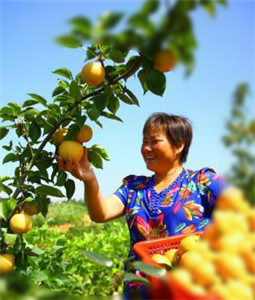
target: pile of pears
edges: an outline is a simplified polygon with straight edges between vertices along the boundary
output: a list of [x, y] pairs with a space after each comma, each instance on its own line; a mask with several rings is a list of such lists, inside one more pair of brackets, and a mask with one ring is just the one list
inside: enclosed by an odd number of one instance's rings
[[166, 268], [169, 272], [169, 280], [173, 279], [181, 284], [185, 290], [189, 290], [192, 295], [203, 296], [213, 295], [217, 294], [221, 298], [227, 300], [233, 299], [238, 300], [255, 300], [255, 207], [249, 204], [240, 190], [235, 188], [228, 188], [219, 198], [215, 203], [214, 211], [210, 222], [201, 235], [190, 235], [183, 238], [177, 248], [169, 250], [163, 254], [154, 254], [151, 258], [158, 264]]

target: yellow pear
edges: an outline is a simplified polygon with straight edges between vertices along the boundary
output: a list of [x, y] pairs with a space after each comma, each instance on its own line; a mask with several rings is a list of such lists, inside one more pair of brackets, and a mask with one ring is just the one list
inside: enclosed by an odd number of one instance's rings
[[31, 229], [32, 225], [32, 220], [30, 216], [28, 214], [24, 213], [20, 213], [18, 214], [14, 214], [10, 220], [10, 223], [9, 223], [11, 231], [14, 233], [18, 234], [22, 234], [26, 233]]
[[171, 264], [167, 257], [163, 255], [159, 254], [155, 254], [151, 257], [152, 259], [152, 260], [159, 264], [160, 265], [166, 266], [164, 265], [171, 267]]
[[14, 255], [10, 254], [0, 254], [0, 274], [6, 274], [12, 271], [14, 267], [15, 262], [15, 258]]
[[180, 257], [178, 249], [171, 249], [167, 251], [167, 253], [166, 251], [164, 255], [167, 257], [170, 262], [171, 266], [174, 266], [179, 262], [180, 258]]
[[184, 237], [181, 241], [179, 247], [179, 253], [182, 255], [187, 252], [191, 250], [198, 241], [199, 240], [199, 236], [197, 235], [189, 235], [191, 236]]
[[83, 147], [80, 143], [73, 141], [65, 141], [60, 145], [59, 150], [59, 156], [60, 156], [66, 161], [70, 160], [75, 163], [80, 161], [83, 155]]

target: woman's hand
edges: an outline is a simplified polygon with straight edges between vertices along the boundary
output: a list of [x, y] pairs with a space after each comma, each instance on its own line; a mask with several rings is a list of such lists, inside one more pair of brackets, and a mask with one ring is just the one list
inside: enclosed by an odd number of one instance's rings
[[59, 156], [56, 157], [60, 171], [66, 171], [70, 172], [73, 176], [85, 182], [87, 182], [92, 181], [96, 179], [93, 169], [90, 162], [88, 161], [87, 156], [87, 148], [83, 146], [83, 155], [80, 161], [75, 163], [70, 160], [67, 161], [63, 160], [63, 158]]

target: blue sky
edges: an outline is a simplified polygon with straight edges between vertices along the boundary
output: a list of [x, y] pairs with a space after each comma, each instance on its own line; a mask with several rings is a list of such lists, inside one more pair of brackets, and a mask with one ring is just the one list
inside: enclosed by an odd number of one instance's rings
[[[123, 119], [124, 123], [102, 119], [103, 130], [90, 122], [94, 132], [94, 139], [87, 145], [100, 144], [106, 148], [111, 158], [110, 162], [104, 162], [104, 170], [96, 170], [103, 195], [107, 196], [116, 190], [121, 183], [122, 178], [130, 174], [145, 175], [153, 175], [146, 168], [140, 153], [142, 126], [151, 113], [159, 111], [184, 115], [192, 121], [194, 129], [194, 137], [186, 167], [193, 169], [198, 169], [206, 166], [214, 168], [220, 174], [227, 174], [231, 164], [232, 158], [229, 150], [225, 149], [221, 141], [225, 126], [225, 122], [230, 113], [232, 94], [237, 84], [244, 81], [249, 83], [254, 94], [255, 62], [255, 1], [229, 1], [228, 7], [218, 7], [216, 18], [210, 18], [206, 12], [200, 9], [193, 12], [192, 17], [194, 24], [194, 29], [199, 45], [196, 55], [196, 65], [192, 75], [187, 80], [184, 76], [184, 70], [182, 66], [177, 67], [173, 72], [166, 73], [167, 79], [167, 87], [163, 98], [148, 93], [144, 96], [138, 80], [134, 78], [128, 81], [127, 85], [137, 96], [140, 102], [140, 108], [123, 104], [118, 114]], [[1, 106], [13, 101], [20, 104], [29, 98], [26, 93], [36, 93], [51, 101], [51, 94], [57, 83], [57, 76], [51, 73], [54, 69], [65, 66], [75, 74], [81, 70], [85, 54], [83, 49], [72, 50], [58, 46], [53, 41], [54, 37], [67, 33], [70, 29], [66, 20], [78, 15], [85, 15], [94, 21], [102, 13], [106, 11], [123, 11], [127, 16], [138, 10], [143, 1], [97, 1], [42, 1], [2, 0], [0, 13], [1, 25], [1, 70], [0, 77], [2, 89], [1, 94]], [[12, 175], [16, 165], [9, 163], [2, 166], [1, 175]], [[254, 95], [248, 100], [248, 109], [250, 116], [255, 115]], [[83, 197], [83, 185], [77, 181], [75, 196], [78, 200]], [[9, 135], [8, 139], [14, 139], [14, 135]], [[5, 154], [1, 151], [2, 159]]]

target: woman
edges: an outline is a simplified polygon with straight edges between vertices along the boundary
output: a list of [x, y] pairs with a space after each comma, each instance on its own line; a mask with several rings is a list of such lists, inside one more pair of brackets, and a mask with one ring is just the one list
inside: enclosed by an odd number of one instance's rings
[[[143, 129], [143, 142], [141, 148], [141, 153], [148, 169], [154, 173], [151, 177], [130, 175], [124, 178], [122, 186], [113, 194], [105, 199], [102, 195], [96, 177], [86, 155], [86, 148], [84, 148], [84, 155], [81, 161], [75, 164], [69, 162], [65, 164], [60, 158], [59, 163], [61, 169], [69, 171], [75, 177], [84, 181], [85, 187], [85, 199], [91, 219], [96, 222], [107, 222], [125, 215], [130, 232], [131, 246], [129, 257], [137, 258], [131, 247], [139, 241], [168, 236], [190, 233], [203, 230], [211, 216], [215, 200], [226, 186], [226, 182], [211, 169], [205, 168], [198, 171], [194, 171], [184, 168], [182, 164], [186, 162], [192, 138], [192, 128], [189, 120], [181, 116], [171, 115], [164, 113], [156, 113], [148, 118]], [[133, 285], [126, 286], [127, 290]]]

